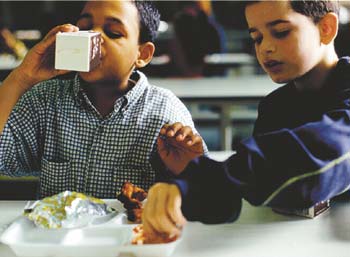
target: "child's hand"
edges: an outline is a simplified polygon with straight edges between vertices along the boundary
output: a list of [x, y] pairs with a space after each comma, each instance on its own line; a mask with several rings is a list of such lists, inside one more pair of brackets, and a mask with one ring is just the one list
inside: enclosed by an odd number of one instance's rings
[[149, 237], [160, 235], [164, 237], [170, 238], [177, 237], [181, 234], [182, 227], [186, 224], [186, 220], [183, 215], [181, 211], [181, 194], [177, 186], [172, 184], [161, 183], [157, 183], [149, 190], [146, 204], [145, 204], [142, 216], [142, 220], [144, 228], [144, 233]]
[[37, 44], [29, 51], [24, 59], [20, 65], [14, 71], [18, 81], [20, 81], [23, 89], [28, 90], [34, 85], [42, 81], [47, 80], [58, 75], [61, 75], [69, 72], [70, 71], [54, 70], [54, 58], [56, 34], [60, 32], [71, 32], [78, 31], [79, 28], [70, 24], [64, 24], [66, 25], [61, 25], [54, 28], [46, 35], [44, 39]]
[[203, 140], [198, 134], [194, 134], [190, 126], [184, 126], [179, 122], [171, 125], [167, 124], [162, 127], [160, 134], [157, 141], [158, 145], [158, 151], [161, 158], [164, 163], [173, 173], [177, 175], [181, 173], [185, 168], [191, 160], [199, 156], [203, 155]]

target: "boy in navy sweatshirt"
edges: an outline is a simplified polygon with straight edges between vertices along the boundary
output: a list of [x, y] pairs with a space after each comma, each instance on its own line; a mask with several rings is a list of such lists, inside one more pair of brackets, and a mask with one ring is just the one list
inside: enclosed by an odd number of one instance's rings
[[180, 176], [169, 184], [163, 183], [157, 184], [151, 188], [143, 216], [146, 233], [166, 233], [173, 236], [179, 233], [186, 220], [196, 220], [206, 223], [218, 223], [234, 221], [239, 216], [242, 198], [255, 205], [265, 205], [280, 208], [307, 208], [321, 201], [327, 200], [349, 189], [350, 179], [350, 58], [337, 58], [333, 43], [338, 31], [338, 6], [336, 2], [328, 1], [256, 1], [247, 3], [245, 13], [250, 35], [255, 44], [256, 55], [261, 66], [275, 82], [287, 84], [268, 95], [260, 104], [258, 118], [256, 122], [253, 136], [241, 142], [236, 153], [224, 162], [218, 162], [202, 156], [201, 136], [195, 134], [190, 128], [179, 123], [164, 126], [161, 131], [161, 136], [158, 140], [158, 152], [166, 167]]

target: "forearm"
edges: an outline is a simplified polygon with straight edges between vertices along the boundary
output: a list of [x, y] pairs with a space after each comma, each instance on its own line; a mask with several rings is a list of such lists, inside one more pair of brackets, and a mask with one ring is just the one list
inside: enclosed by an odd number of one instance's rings
[[320, 121], [304, 125], [298, 128], [291, 130], [286, 129], [263, 135], [243, 141], [235, 154], [225, 162], [221, 163], [202, 157], [190, 163], [182, 174], [183, 185], [179, 184], [183, 197], [183, 209], [185, 216], [191, 220], [198, 220], [213, 223], [225, 222], [225, 220], [231, 220], [239, 214], [241, 196], [254, 205], [267, 205], [275, 207], [294, 208], [305, 208], [313, 205], [320, 201], [327, 200], [350, 188], [350, 148], [349, 143], [350, 127], [348, 115], [348, 111], [332, 112], [333, 117], [325, 115]]
[[0, 134], [1, 134], [5, 126], [9, 116], [17, 102], [26, 91], [28, 86], [24, 79], [18, 70], [13, 70], [10, 74], [0, 85]]
[[[309, 207], [321, 201], [330, 199], [348, 188], [350, 184], [350, 152], [350, 147], [348, 143], [350, 134], [349, 111], [345, 110], [339, 110], [323, 116], [319, 121], [306, 124], [296, 128], [277, 131], [252, 138], [243, 142], [238, 152], [241, 159], [245, 159], [247, 164], [240, 168], [248, 174], [247, 186], [243, 189], [243, 197], [253, 204], [258, 205], [264, 204], [275, 207], [292, 208], [304, 208]], [[235, 171], [235, 176], [240, 171]]]
[[213, 224], [229, 222], [235, 221], [239, 216], [241, 209], [241, 201], [242, 197], [239, 191], [240, 185], [239, 181], [231, 181], [228, 176], [227, 169], [227, 162], [218, 162], [203, 156], [194, 160], [188, 165], [183, 173], [176, 179], [171, 182], [177, 184], [181, 192], [183, 200], [182, 205], [182, 210], [186, 218], [191, 221], [200, 221], [204, 223]]

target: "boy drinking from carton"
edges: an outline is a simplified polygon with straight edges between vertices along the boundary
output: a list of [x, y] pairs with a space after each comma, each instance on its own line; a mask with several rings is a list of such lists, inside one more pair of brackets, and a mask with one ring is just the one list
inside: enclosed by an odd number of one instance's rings
[[219, 223], [233, 221], [239, 217], [242, 198], [255, 205], [266, 205], [279, 208], [306, 208], [327, 200], [349, 189], [350, 183], [350, 81], [350, 58], [337, 58], [333, 44], [338, 28], [338, 4], [330, 1], [256, 1], [247, 3], [245, 13], [250, 35], [254, 42], [259, 63], [275, 82], [287, 84], [268, 95], [260, 104], [253, 137], [242, 141], [236, 153], [224, 162], [218, 162], [202, 156], [203, 150], [201, 137], [195, 134], [190, 127], [178, 123], [163, 126], [158, 141], [158, 152], [168, 169], [181, 175], [170, 184], [162, 183], [156, 184], [150, 189], [143, 215], [145, 233], [166, 233], [170, 235], [178, 235], [187, 218], [208, 223]]
[[[3, 82], [0, 88], [0, 172], [10, 176], [33, 175], [40, 176], [40, 197], [48, 196], [67, 190], [82, 192], [100, 198], [115, 198], [117, 192], [125, 181], [129, 181], [147, 190], [156, 181], [161, 179], [166, 174], [156, 174], [149, 161], [151, 156], [156, 150], [156, 139], [163, 124], [180, 121], [194, 128], [190, 114], [183, 104], [169, 91], [150, 85], [144, 74], [134, 70], [143, 67], [151, 61], [155, 48], [153, 44], [159, 23], [159, 13], [149, 1], [90, 1], [84, 6], [76, 26], [68, 24], [54, 27], [39, 44], [33, 47], [21, 64]], [[72, 79], [52, 78], [69, 71], [54, 69], [52, 52], [57, 32], [76, 32], [80, 30], [91, 30], [101, 33], [101, 63], [90, 72], [80, 72]]]

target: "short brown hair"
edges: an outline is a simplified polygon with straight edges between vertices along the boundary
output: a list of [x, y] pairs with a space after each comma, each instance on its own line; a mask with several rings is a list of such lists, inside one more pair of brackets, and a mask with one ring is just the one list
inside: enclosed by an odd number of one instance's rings
[[[333, 12], [339, 15], [339, 4], [338, 0], [328, 0], [324, 1], [318, 0], [289, 0], [291, 7], [294, 11], [299, 13], [312, 19], [314, 23], [318, 23], [327, 13]], [[252, 4], [260, 2], [261, 1], [250, 1], [246, 2], [245, 7]]]

